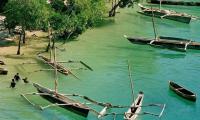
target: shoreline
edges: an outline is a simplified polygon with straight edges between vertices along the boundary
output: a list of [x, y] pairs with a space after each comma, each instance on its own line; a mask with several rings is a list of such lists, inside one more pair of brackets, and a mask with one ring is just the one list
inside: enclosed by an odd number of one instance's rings
[[[21, 43], [21, 55], [16, 55], [18, 47], [18, 43], [19, 37], [18, 35], [13, 36], [15, 37], [3, 38], [5, 40], [1, 40], [0, 53], [1, 56], [21, 56], [26, 55], [31, 56], [27, 54], [31, 52], [35, 53], [39, 50], [35, 50], [34, 46], [35, 47], [40, 48], [40, 50], [43, 46], [44, 48], [45, 40], [49, 39], [47, 38], [48, 34], [45, 32], [39, 31], [35, 31], [29, 32], [31, 31], [26, 31], [26, 43], [25, 45]], [[41, 44], [33, 43], [39, 40]]]

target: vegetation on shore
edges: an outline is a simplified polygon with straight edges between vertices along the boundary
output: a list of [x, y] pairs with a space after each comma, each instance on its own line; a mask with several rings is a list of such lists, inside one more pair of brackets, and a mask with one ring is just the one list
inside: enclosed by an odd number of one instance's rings
[[[43, 0], [8, 0], [4, 8], [4, 14], [6, 17], [5, 24], [6, 28], [8, 28], [10, 33], [17, 27], [15, 26], [20, 26], [18, 30], [13, 32], [17, 32], [20, 36], [17, 54], [20, 54], [20, 46], [22, 41], [25, 45], [25, 37], [26, 39], [25, 32], [27, 30], [41, 30], [48, 31], [50, 36], [54, 39], [60, 37], [66, 40], [76, 37], [83, 32], [88, 28], [93, 27], [97, 25], [103, 21], [107, 15], [107, 11], [106, 4], [105, 0], [52, 0], [48, 3]], [[109, 13], [114, 14], [110, 16], [114, 16], [117, 7], [124, 7], [129, 6], [133, 4], [132, 0], [120, 0], [116, 1], [112, 0], [112, 7]]]

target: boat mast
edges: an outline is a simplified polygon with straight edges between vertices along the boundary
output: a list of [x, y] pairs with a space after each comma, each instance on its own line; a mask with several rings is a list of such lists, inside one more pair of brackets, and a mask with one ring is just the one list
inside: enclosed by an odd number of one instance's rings
[[49, 22], [48, 23], [48, 33], [49, 39], [50, 53], [50, 62], [52, 62], [52, 48], [51, 44], [52, 38], [52, 29]]
[[54, 52], [53, 56], [54, 54], [54, 70], [55, 68], [54, 77], [55, 79], [54, 84], [55, 86], [54, 85], [55, 89], [54, 87], [55, 91], [55, 94], [57, 94], [57, 89], [58, 81], [57, 83], [58, 80], [57, 73], [56, 60], [56, 47], [54, 46], [53, 48]]
[[159, 8], [161, 11], [161, 6], [162, 0], [160, 0]]
[[[128, 65], [129, 76], [130, 82], [131, 91], [132, 97], [132, 102], [134, 103], [134, 94], [133, 85], [133, 81], [131, 75], [131, 70], [130, 66], [129, 61], [127, 61]], [[135, 106], [136, 105], [134, 105], [134, 106]]]
[[156, 41], [157, 39], [157, 34], [155, 26], [154, 17], [154, 15], [152, 7], [151, 6], [152, 16], [152, 21], [154, 32], [154, 36]]

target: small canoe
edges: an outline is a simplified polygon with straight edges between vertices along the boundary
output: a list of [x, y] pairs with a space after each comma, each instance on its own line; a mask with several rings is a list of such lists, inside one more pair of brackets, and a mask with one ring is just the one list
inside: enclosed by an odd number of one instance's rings
[[177, 84], [171, 81], [169, 81], [169, 88], [175, 92], [177, 94], [182, 97], [191, 101], [194, 101], [195, 103], [196, 99], [196, 94], [195, 94], [192, 92]]
[[138, 5], [141, 9], [142, 10], [137, 12], [139, 13], [147, 16], [152, 16], [152, 11], [154, 15], [154, 16], [160, 18], [164, 18], [180, 22], [189, 24], [192, 18], [193, 18], [192, 16], [185, 13], [180, 13], [170, 10], [163, 10], [155, 8], [151, 8], [153, 9], [142, 6], [144, 5], [139, 4]]
[[0, 68], [0, 75], [7, 75], [8, 71], [8, 70], [4, 68]]
[[136, 99], [132, 104], [131, 106], [125, 114], [124, 116], [124, 120], [135, 120], [136, 119], [138, 115], [141, 110], [141, 108], [144, 96], [143, 92], [139, 92], [139, 93]]
[[68, 110], [80, 115], [84, 117], [87, 117], [90, 109], [89, 107], [79, 102], [69, 98], [69, 97], [63, 95], [58, 93], [55, 94], [55, 91], [52, 90], [44, 87], [36, 83], [33, 83], [33, 85], [37, 90], [39, 93], [43, 93], [48, 95], [42, 95], [40, 96], [54, 104], [64, 104], [60, 107], [62, 107]]

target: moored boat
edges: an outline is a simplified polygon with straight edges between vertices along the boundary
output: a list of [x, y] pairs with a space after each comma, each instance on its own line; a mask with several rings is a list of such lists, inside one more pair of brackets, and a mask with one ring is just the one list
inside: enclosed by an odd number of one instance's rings
[[136, 99], [132, 104], [131, 106], [125, 114], [124, 116], [124, 120], [135, 120], [136, 119], [138, 115], [141, 110], [141, 108], [144, 96], [143, 92], [139, 92], [139, 93]]
[[189, 15], [185, 13], [180, 13], [170, 10], [165, 10], [154, 8], [149, 8], [142, 6], [144, 5], [139, 4], [138, 5], [141, 9], [142, 10], [137, 12], [139, 13], [147, 16], [152, 16], [153, 13], [154, 17], [163, 18], [164, 18], [180, 22], [189, 24], [192, 18], [193, 18], [192, 15]]
[[73, 112], [83, 116], [86, 117], [87, 117], [88, 114], [90, 109], [89, 107], [79, 102], [69, 98], [70, 97], [65, 96], [50, 89], [44, 87], [36, 83], [33, 83], [33, 85], [37, 90], [38, 92], [42, 94], [46, 94], [47, 95], [42, 95], [40, 96], [47, 100], [55, 104], [61, 104], [61, 108], [62, 107]]
[[44, 56], [40, 55], [37, 56], [43, 61], [43, 62], [49, 64], [53, 69], [54, 67], [55, 66], [58, 71], [59, 72], [65, 75], [71, 74], [71, 71], [67, 69], [63, 66], [61, 64], [52, 62], [50, 59]]
[[191, 101], [196, 101], [196, 94], [195, 94], [192, 92], [177, 84], [171, 81], [169, 81], [169, 88], [172, 90], [177, 94], [182, 97]]
[[7, 75], [8, 71], [8, 70], [4, 68], [0, 68], [0, 75]]
[[128, 39], [131, 42], [135, 44], [153, 45], [162, 47], [171, 49], [175, 48], [179, 48], [184, 50], [185, 52], [186, 50], [187, 49], [193, 49], [200, 50], [200, 43], [198, 42], [197, 42], [190, 40], [180, 38], [170, 37], [159, 37], [156, 39], [138, 37], [129, 37], [125, 35], [124, 37]]

